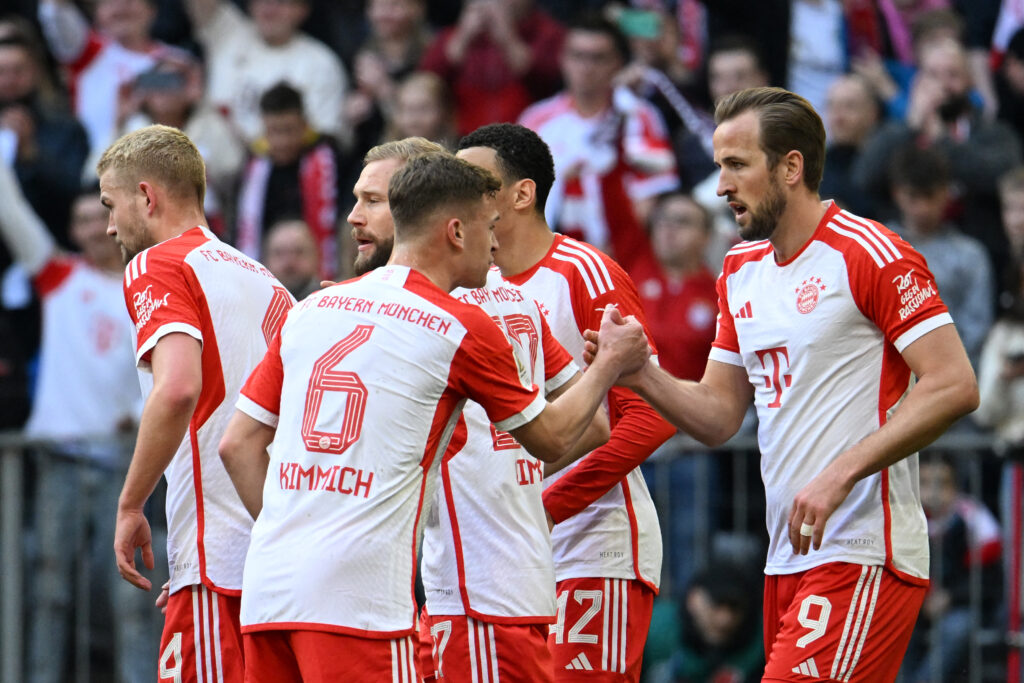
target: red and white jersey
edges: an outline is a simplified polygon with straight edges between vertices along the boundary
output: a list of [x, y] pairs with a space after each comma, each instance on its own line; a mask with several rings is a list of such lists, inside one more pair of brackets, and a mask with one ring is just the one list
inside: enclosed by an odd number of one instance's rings
[[839, 454], [877, 430], [886, 421], [912, 384], [911, 372], [900, 353], [928, 332], [952, 322], [924, 260], [909, 244], [878, 223], [852, 215], [831, 203], [811, 239], [792, 259], [778, 264], [770, 241], [743, 243], [728, 252], [718, 284], [720, 310], [717, 336], [709, 358], [745, 368], [754, 391], [770, 541], [766, 574], [791, 574], [833, 561], [868, 565], [885, 564], [905, 579], [919, 582], [928, 576], [927, 525], [920, 501], [916, 454], [858, 482], [828, 521], [821, 549], [795, 556], [788, 538], [787, 520], [795, 495]]
[[[139, 253], [128, 265], [124, 280], [125, 299], [136, 330], [136, 361], [141, 372], [150, 373], [150, 352], [162, 337], [174, 333], [185, 333], [202, 342], [202, 389], [186, 435], [165, 473], [167, 484], [168, 555], [172, 593], [183, 586], [200, 583], [230, 595], [241, 590], [242, 570], [252, 522], [220, 460], [217, 447], [234, 409], [235, 400], [246, 378], [263, 356], [270, 340], [275, 336], [294, 299], [264, 266], [217, 239], [206, 227], [196, 227]], [[143, 378], [144, 392], [152, 388], [151, 376]]]
[[126, 418], [139, 419], [140, 395], [133, 367], [133, 344], [132, 325], [125, 311], [121, 278], [93, 267], [79, 257], [55, 256], [34, 276], [34, 283], [42, 302], [43, 329], [38, 378], [30, 416], [25, 428], [28, 436], [59, 439], [117, 435], [119, 424]]
[[578, 112], [570, 95], [562, 93], [533, 105], [524, 111], [519, 122], [537, 133], [550, 147], [557, 176], [546, 205], [548, 223], [562, 232], [602, 246], [610, 243], [611, 220], [608, 214], [605, 181], [622, 183], [628, 197], [633, 200], [645, 199], [677, 188], [679, 184], [674, 157], [663, 120], [652, 104], [632, 96], [625, 110], [617, 103], [596, 116], [584, 117]]
[[[544, 505], [556, 523], [552, 536], [557, 580], [588, 577], [639, 579], [655, 590], [660, 582], [662, 553], [661, 534], [655, 509], [641, 472], [634, 467], [676, 431], [634, 393], [615, 387], [609, 394], [607, 406], [613, 434], [608, 443], [545, 481]], [[533, 267], [509, 279], [537, 301], [556, 338], [582, 366], [583, 332], [587, 329], [598, 329], [604, 308], [611, 303], [619, 307], [623, 315], [635, 315], [642, 322], [646, 321], [634, 286], [622, 269], [610, 258], [592, 246], [557, 234], [549, 252]], [[616, 465], [608, 463], [632, 463], [631, 469], [608, 476]]]
[[[543, 463], [528, 453], [512, 436], [494, 428], [481, 405], [469, 401], [440, 465], [440, 480], [434, 504], [426, 519], [421, 574], [431, 615], [467, 615], [493, 623], [550, 623], [555, 616], [555, 582], [551, 543], [542, 501]], [[554, 338], [536, 303], [519, 288], [503, 280], [499, 270], [491, 268], [485, 288], [453, 291], [451, 295], [466, 303], [478, 305], [503, 329], [530, 384], [543, 385], [545, 393], [558, 389], [576, 373], [578, 368], [567, 351]]]
[[530, 422], [545, 408], [544, 396], [520, 371], [507, 337], [480, 308], [459, 302], [416, 271], [400, 266], [389, 266], [310, 295], [290, 312], [279, 336], [245, 386], [237, 407], [259, 421], [277, 427], [259, 514], [246, 560], [242, 606], [243, 632], [284, 629], [320, 630], [372, 638], [396, 638], [415, 633], [414, 581], [424, 502], [434, 500], [437, 469], [467, 397], [481, 404], [498, 430], [511, 430]]

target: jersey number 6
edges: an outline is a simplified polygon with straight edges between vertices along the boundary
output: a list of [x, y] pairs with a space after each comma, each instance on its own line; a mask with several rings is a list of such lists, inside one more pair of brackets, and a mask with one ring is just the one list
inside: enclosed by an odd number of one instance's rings
[[[335, 369], [347, 355], [368, 341], [373, 331], [373, 326], [359, 325], [348, 335], [334, 345], [314, 363], [307, 390], [301, 433], [305, 448], [312, 452], [341, 454], [360, 437], [362, 423], [365, 415], [367, 390], [357, 373]], [[321, 431], [316, 428], [324, 397], [329, 392], [341, 393], [346, 395], [341, 427], [338, 432]]]

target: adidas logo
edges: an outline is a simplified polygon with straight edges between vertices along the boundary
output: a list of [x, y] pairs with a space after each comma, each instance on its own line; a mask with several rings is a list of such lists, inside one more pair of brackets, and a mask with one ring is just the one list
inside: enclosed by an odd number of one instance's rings
[[806, 676], [811, 676], [817, 678], [820, 676], [813, 657], [812, 657], [802, 663], [797, 667], [792, 668], [792, 672], [795, 673], [802, 674]]
[[568, 670], [594, 670], [588, 659], [584, 653], [580, 653], [568, 664], [564, 668]]
[[752, 313], [751, 302], [749, 301], [744, 304], [744, 305], [734, 316], [734, 318], [741, 319], [747, 319], [752, 318]]

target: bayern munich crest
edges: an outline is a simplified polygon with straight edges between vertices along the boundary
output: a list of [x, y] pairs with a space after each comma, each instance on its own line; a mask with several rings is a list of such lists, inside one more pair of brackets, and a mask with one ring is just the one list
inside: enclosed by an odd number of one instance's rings
[[810, 313], [816, 306], [819, 300], [821, 294], [825, 289], [821, 279], [817, 277], [812, 277], [803, 281], [800, 287], [795, 289], [796, 295], [796, 308], [802, 314]]

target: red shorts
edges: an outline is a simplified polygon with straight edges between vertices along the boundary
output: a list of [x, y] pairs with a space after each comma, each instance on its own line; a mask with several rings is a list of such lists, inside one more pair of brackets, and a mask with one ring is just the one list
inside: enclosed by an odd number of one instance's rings
[[158, 681], [172, 681], [176, 683], [207, 683], [211, 682], [242, 683], [244, 674], [242, 641], [239, 622], [240, 597], [219, 594], [202, 585], [192, 585], [181, 589], [169, 596], [161, 640], [158, 668]]
[[798, 574], [765, 576], [764, 634], [767, 663], [764, 680], [807, 683], [808, 679], [879, 683], [895, 679], [928, 587], [906, 582], [884, 567], [842, 563], [830, 563]]
[[420, 662], [430, 661], [430, 669], [423, 669], [423, 681], [434, 681], [454, 683], [553, 683], [552, 660], [547, 643], [548, 624], [509, 625], [481, 621], [465, 615], [445, 616], [428, 615], [424, 608], [420, 622], [421, 646]]
[[548, 644], [554, 660], [555, 681], [638, 681], [641, 669], [643, 651], [651, 618], [654, 592], [644, 584], [635, 580], [596, 578], [576, 578], [559, 582], [556, 589], [558, 609], [556, 624], [551, 626]]
[[244, 633], [246, 673], [244, 683], [417, 683], [413, 638], [375, 639], [319, 631], [299, 630], [270, 630]]

